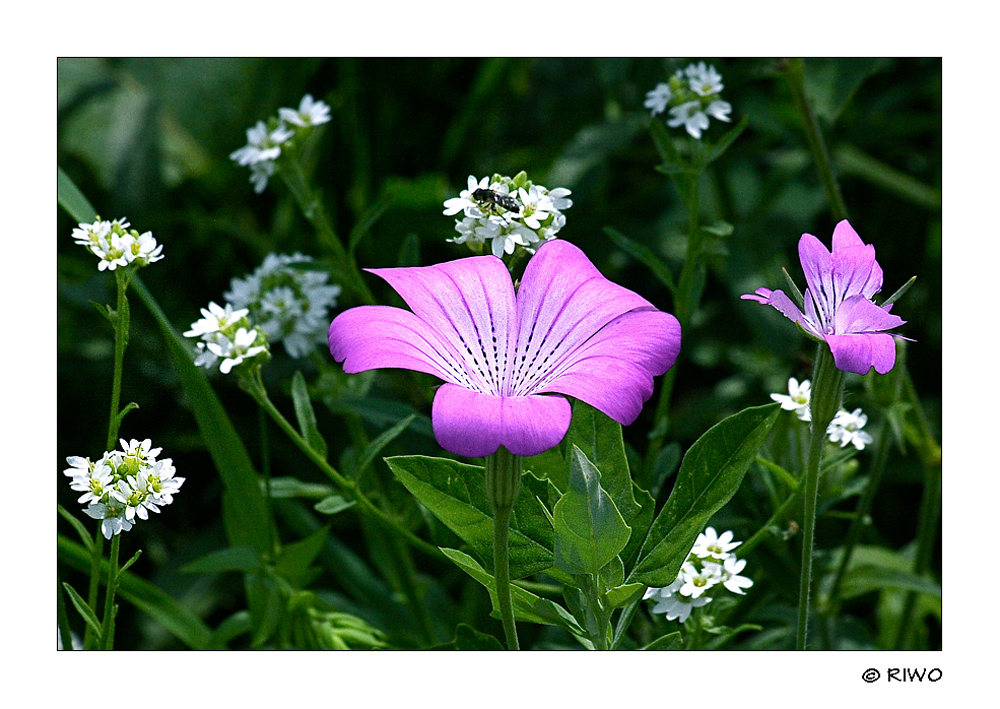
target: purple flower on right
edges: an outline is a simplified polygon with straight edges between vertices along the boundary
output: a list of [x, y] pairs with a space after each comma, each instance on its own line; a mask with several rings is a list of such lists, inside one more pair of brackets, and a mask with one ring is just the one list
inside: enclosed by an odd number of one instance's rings
[[842, 220], [834, 229], [831, 252], [812, 234], [803, 234], [799, 242], [798, 251], [807, 286], [804, 296], [805, 314], [783, 291], [760, 288], [753, 294], [744, 294], [741, 298], [772, 306], [811, 335], [827, 343], [834, 358], [835, 367], [843, 371], [866, 375], [873, 366], [880, 375], [889, 372], [895, 364], [895, 343], [892, 334], [885, 332], [906, 322], [890, 312], [892, 305], [878, 306], [871, 299], [882, 287], [883, 273], [875, 258], [874, 246], [865, 244], [847, 220]]

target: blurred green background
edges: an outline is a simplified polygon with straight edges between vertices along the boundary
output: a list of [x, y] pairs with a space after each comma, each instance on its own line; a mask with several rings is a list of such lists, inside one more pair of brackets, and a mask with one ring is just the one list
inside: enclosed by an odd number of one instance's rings
[[[647, 246], [678, 270], [684, 254], [687, 217], [671, 181], [653, 168], [660, 162], [650, 132], [644, 94], [691, 61], [707, 61], [721, 72], [734, 121], [747, 117], [749, 126], [702, 179], [702, 223], [726, 221], [735, 227], [711, 259], [701, 306], [684, 336], [667, 440], [685, 450], [703, 431], [732, 412], [769, 401], [768, 392], [784, 391], [788, 377], [809, 378], [814, 347], [773, 310], [738, 299], [758, 287], [783, 288], [782, 266], [804, 287], [795, 246], [805, 231], [829, 244], [834, 224], [778, 59], [689, 59], [60, 59], [58, 66], [58, 162], [104, 218], [127, 217], [139, 231], [152, 230], [166, 257], [141, 276], [178, 330], [185, 331], [211, 299], [220, 303], [232, 277], [245, 277], [271, 251], [322, 256], [315, 234], [278, 178], [259, 196], [229, 154], [246, 143], [245, 129], [310, 93], [332, 106], [332, 121], [320, 129], [308, 155], [310, 169], [340, 236], [344, 237], [379, 200], [392, 200], [356, 250], [361, 267], [427, 264], [468, 256], [467, 248], [445, 242], [456, 233], [441, 204], [464, 188], [467, 176], [526, 171], [533, 182], [574, 191], [562, 237], [580, 246], [608, 278], [630, 287], [664, 310], [672, 310], [669, 293], [645, 266], [615, 248], [603, 230], [608, 226]], [[807, 59], [805, 81], [826, 138], [853, 225], [866, 242], [874, 244], [885, 275], [884, 298], [915, 274], [918, 282], [893, 310], [905, 319], [910, 371], [926, 411], [940, 437], [941, 365], [941, 60], [911, 59]], [[133, 297], [132, 335], [126, 355], [122, 401], [140, 404], [123, 422], [122, 438], [152, 438], [188, 480], [172, 506], [128, 534], [125, 548], [145, 551], [133, 571], [163, 587], [214, 625], [243, 604], [239, 578], [179, 575], [180, 565], [227, 544], [219, 516], [219, 483], [154, 324], [143, 306]], [[73, 221], [60, 209], [58, 243], [58, 466], [70, 455], [100, 457], [106, 433], [113, 347], [111, 330], [89, 302], [113, 303], [113, 277], [96, 271], [96, 259], [71, 241]], [[912, 451], [891, 457], [864, 541], [897, 550], [915, 538], [922, 472]], [[258, 414], [245, 394], [216, 374], [215, 388], [253, 455], [259, 455]], [[177, 647], [175, 639], [124, 603], [117, 648]], [[270, 439], [273, 474], [318, 479], [303, 457], [274, 432]], [[289, 360], [281, 349], [268, 368], [278, 405], [289, 408], [280, 391], [296, 367], [314, 374], [311, 362]], [[432, 439], [411, 431], [385, 453], [436, 453]], [[761, 524], [737, 498], [728, 519], [741, 539]], [[456, 568], [423, 568], [454, 595], [465, 593]], [[642, 451], [652, 415], [651, 405], [625, 433], [628, 442]], [[348, 513], [333, 524], [347, 546], [365, 554]], [[818, 528], [817, 546], [834, 546], [845, 526], [832, 521]], [[849, 375], [846, 407], [869, 407], [858, 378]], [[320, 427], [333, 447], [341, 421], [332, 411], [320, 411]], [[480, 599], [461, 601], [467, 622], [486, 616]], [[71, 511], [80, 509], [61, 475], [58, 500]], [[368, 279], [380, 302], [394, 303], [383, 282]], [[716, 141], [730, 126], [714, 120], [705, 137]], [[871, 623], [875, 612], [871, 601], [856, 612]], [[81, 590], [85, 577], [61, 570]], [[338, 590], [332, 573], [317, 584]]]

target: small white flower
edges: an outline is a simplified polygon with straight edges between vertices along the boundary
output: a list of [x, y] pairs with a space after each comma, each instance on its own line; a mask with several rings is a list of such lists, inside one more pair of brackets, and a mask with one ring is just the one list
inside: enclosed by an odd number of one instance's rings
[[98, 265], [98, 270], [114, 270], [119, 266], [128, 266], [129, 260], [126, 250], [126, 245], [123, 241], [123, 236], [113, 232], [109, 233], [99, 238], [97, 243], [91, 247], [92, 252], [101, 259]]
[[706, 595], [702, 595], [695, 597], [684, 596], [679, 593], [680, 589], [683, 584], [683, 579], [679, 577], [670, 586], [661, 588], [648, 588], [644, 595], [644, 599], [654, 599], [656, 603], [650, 612], [664, 614], [667, 620], [679, 620], [682, 624], [687, 620], [693, 609], [708, 604], [712, 599]]
[[158, 245], [151, 233], [148, 231], [137, 237], [130, 234], [123, 237], [123, 243], [129, 263], [136, 262], [140, 265], [144, 266], [162, 259], [162, 245]]
[[702, 559], [724, 560], [730, 556], [730, 552], [743, 542], [733, 542], [733, 532], [728, 530], [719, 536], [712, 526], [706, 528], [704, 532], [699, 534], [691, 553]]
[[699, 568], [689, 561], [683, 564], [681, 571], [681, 577], [683, 581], [678, 591], [680, 595], [696, 598], [700, 596], [706, 591], [721, 580], [721, 564], [706, 562]]
[[695, 100], [670, 108], [670, 117], [667, 123], [669, 127], [677, 127], [683, 125], [689, 134], [696, 139], [701, 139], [701, 132], [709, 127], [709, 119], [702, 110], [701, 101]]
[[849, 442], [858, 450], [863, 450], [865, 446], [873, 442], [871, 435], [861, 429], [867, 424], [867, 417], [859, 407], [850, 413], [843, 409], [837, 413], [826, 432], [831, 442], [838, 443], [844, 448]]
[[310, 94], [306, 94], [301, 100], [298, 109], [284, 108], [279, 108], [279, 118], [289, 123], [303, 127], [319, 125], [330, 121], [330, 107], [322, 101], [315, 101]]
[[274, 160], [280, 156], [281, 150], [280, 146], [294, 135], [294, 131], [283, 123], [279, 123], [274, 129], [269, 131], [264, 121], [258, 121], [256, 125], [246, 130], [247, 140], [247, 145], [230, 154], [230, 158], [242, 166], [250, 166], [260, 162]]
[[253, 357], [267, 350], [265, 345], [254, 345], [259, 334], [256, 328], [248, 329], [241, 327], [236, 332], [233, 339], [221, 344], [217, 343], [207, 343], [207, 347], [218, 357], [224, 359], [220, 366], [220, 371], [224, 374], [228, 374], [232, 369], [240, 364], [245, 360]]
[[669, 84], [660, 82], [653, 90], [646, 93], [644, 104], [645, 108], [650, 109], [652, 116], [665, 112], [672, 94]]
[[720, 121], [730, 122], [729, 115], [732, 109], [731, 105], [728, 102], [720, 100], [714, 100], [705, 109], [705, 113]]
[[773, 393], [769, 396], [775, 401], [780, 403], [783, 410], [793, 411], [801, 421], [811, 421], [810, 406], [811, 382], [805, 379], [801, 384], [794, 378], [789, 378], [788, 383], [788, 395]]
[[744, 588], [748, 588], [754, 584], [752, 580], [739, 574], [746, 565], [746, 559], [738, 559], [734, 556], [730, 556], [724, 560], [721, 576], [721, 580], [724, 586], [730, 591], [741, 595], [745, 595]]
[[226, 303], [225, 308], [220, 307], [214, 301], [209, 303], [208, 309], [201, 308], [203, 318], [193, 323], [190, 330], [183, 334], [187, 337], [197, 337], [212, 333], [221, 332], [248, 315], [249, 309], [234, 309], [230, 303]]
[[700, 96], [710, 96], [721, 92], [723, 88], [722, 77], [713, 66], [706, 67], [705, 62], [700, 62], [696, 65], [689, 65], [685, 70], [691, 90]]

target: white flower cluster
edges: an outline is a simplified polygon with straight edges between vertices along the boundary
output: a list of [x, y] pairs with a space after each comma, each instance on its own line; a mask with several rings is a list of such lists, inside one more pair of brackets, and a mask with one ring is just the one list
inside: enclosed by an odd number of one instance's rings
[[677, 127], [683, 125], [689, 134], [696, 139], [700, 139], [702, 131], [709, 127], [709, 116], [721, 121], [730, 122], [729, 115], [732, 109], [729, 103], [718, 98], [718, 94], [723, 90], [722, 77], [713, 66], [706, 66], [703, 61], [678, 71], [667, 83], [660, 83], [652, 90], [647, 92], [644, 105], [655, 116], [669, 109], [668, 127]]
[[326, 342], [330, 321], [327, 310], [334, 307], [342, 288], [338, 285], [328, 285], [328, 273], [303, 267], [313, 261], [312, 257], [298, 253], [290, 255], [271, 253], [266, 256], [262, 264], [250, 275], [243, 279], [231, 279], [230, 291], [223, 295], [232, 307], [248, 311], [251, 319], [267, 337], [270, 343], [282, 342], [287, 353], [294, 358], [300, 358], [312, 352], [317, 344]]
[[466, 190], [461, 191], [460, 196], [445, 201], [443, 214], [449, 216], [463, 213], [463, 219], [456, 220], [455, 229], [460, 235], [447, 241], [455, 243], [465, 243], [476, 253], [481, 253], [486, 242], [490, 242], [490, 251], [498, 258], [512, 254], [518, 245], [532, 254], [540, 243], [554, 238], [567, 220], [561, 211], [572, 206], [571, 191], [565, 188], [548, 189], [544, 186], [532, 184], [523, 171], [513, 178], [497, 175], [477, 181], [474, 176], [469, 176]]
[[226, 304], [225, 309], [210, 301], [208, 309], [201, 309], [203, 318], [193, 323], [191, 329], [183, 334], [187, 337], [200, 337], [197, 347], [199, 353], [195, 360], [195, 365], [210, 368], [221, 358], [220, 371], [226, 375], [235, 367], [262, 354], [269, 352], [266, 336], [249, 322], [247, 309], [234, 310], [231, 304]]
[[744, 589], [753, 585], [752, 579], [739, 575], [747, 562], [743, 559], [737, 559], [732, 550], [743, 542], [733, 542], [733, 533], [729, 530], [718, 536], [713, 527], [709, 527], [700, 534], [674, 582], [667, 587], [647, 589], [642, 598], [656, 600], [651, 613], [663, 613], [668, 620], [678, 620], [682, 623], [686, 621], [693, 609], [707, 604], [712, 600], [711, 595], [718, 591], [707, 592], [720, 585], [735, 594], [744, 595]]
[[109, 221], [99, 219], [92, 224], [80, 223], [74, 230], [72, 235], [76, 243], [85, 247], [101, 260], [98, 265], [99, 271], [110, 270], [131, 265], [144, 266], [162, 259], [162, 245], [158, 245], [150, 231], [140, 234], [136, 229], [128, 230], [130, 223], [123, 218]]
[[93, 462], [88, 458], [71, 456], [66, 459], [70, 467], [63, 472], [72, 479], [70, 485], [73, 490], [83, 492], [78, 502], [88, 504], [85, 513], [89, 516], [102, 521], [102, 532], [108, 540], [114, 535], [132, 528], [137, 518], [148, 519], [148, 511], [160, 512], [160, 507], [170, 504], [186, 478], [175, 477], [175, 469], [170, 458], [157, 460], [162, 448], [152, 448], [150, 439], [125, 441], [120, 439], [121, 450], [106, 452], [100, 460]]
[[[840, 409], [829, 425], [826, 432], [830, 442], [840, 443], [841, 447], [851, 444], [860, 451], [873, 442], [872, 436], [863, 430], [867, 422], [867, 416], [859, 407], [852, 412]], [[794, 411], [798, 419], [807, 422], [811, 420], [810, 405], [811, 384], [809, 380], [804, 380], [801, 384], [794, 378], [790, 378], [788, 382], [789, 394], [771, 393], [771, 398], [781, 404], [781, 409]]]
[[281, 148], [298, 135], [330, 120], [330, 107], [322, 101], [315, 101], [311, 95], [307, 93], [302, 99], [297, 110], [289, 108], [280, 108], [278, 118], [271, 117], [268, 121], [258, 121], [256, 125], [246, 130], [248, 144], [230, 154], [230, 158], [242, 166], [250, 167], [251, 172], [250, 182], [254, 185], [255, 193], [263, 192], [269, 179], [275, 172], [275, 162], [281, 153]]

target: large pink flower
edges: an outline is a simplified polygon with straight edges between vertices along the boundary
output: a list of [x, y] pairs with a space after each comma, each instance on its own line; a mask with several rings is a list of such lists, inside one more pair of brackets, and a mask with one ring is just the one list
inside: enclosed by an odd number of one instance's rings
[[843, 371], [866, 375], [873, 366], [881, 375], [889, 372], [895, 364], [895, 343], [892, 335], [884, 332], [905, 323], [899, 316], [890, 314], [891, 305], [879, 307], [871, 299], [882, 288], [883, 271], [876, 261], [874, 246], [865, 244], [846, 219], [835, 226], [832, 253], [813, 235], [803, 233], [798, 248], [807, 286], [804, 296], [805, 313], [783, 291], [760, 288], [753, 294], [746, 294], [740, 297], [772, 306], [818, 339], [824, 340], [830, 347], [836, 367]]
[[413, 312], [388, 306], [361, 306], [341, 313], [329, 327], [331, 355], [350, 373], [381, 368], [400, 368], [429, 373], [445, 381], [436, 393], [432, 408], [433, 431], [442, 448], [470, 458], [491, 455], [502, 445], [515, 455], [532, 456], [559, 444], [568, 429], [572, 408], [562, 394], [583, 400], [622, 424], [632, 423], [653, 391], [653, 377], [667, 372], [679, 353], [681, 333], [678, 321], [634, 293], [605, 279], [579, 248], [561, 239], [543, 243], [527, 266], [517, 295], [504, 262], [493, 256], [477, 256], [426, 267], [369, 269], [385, 280], [400, 294]]

